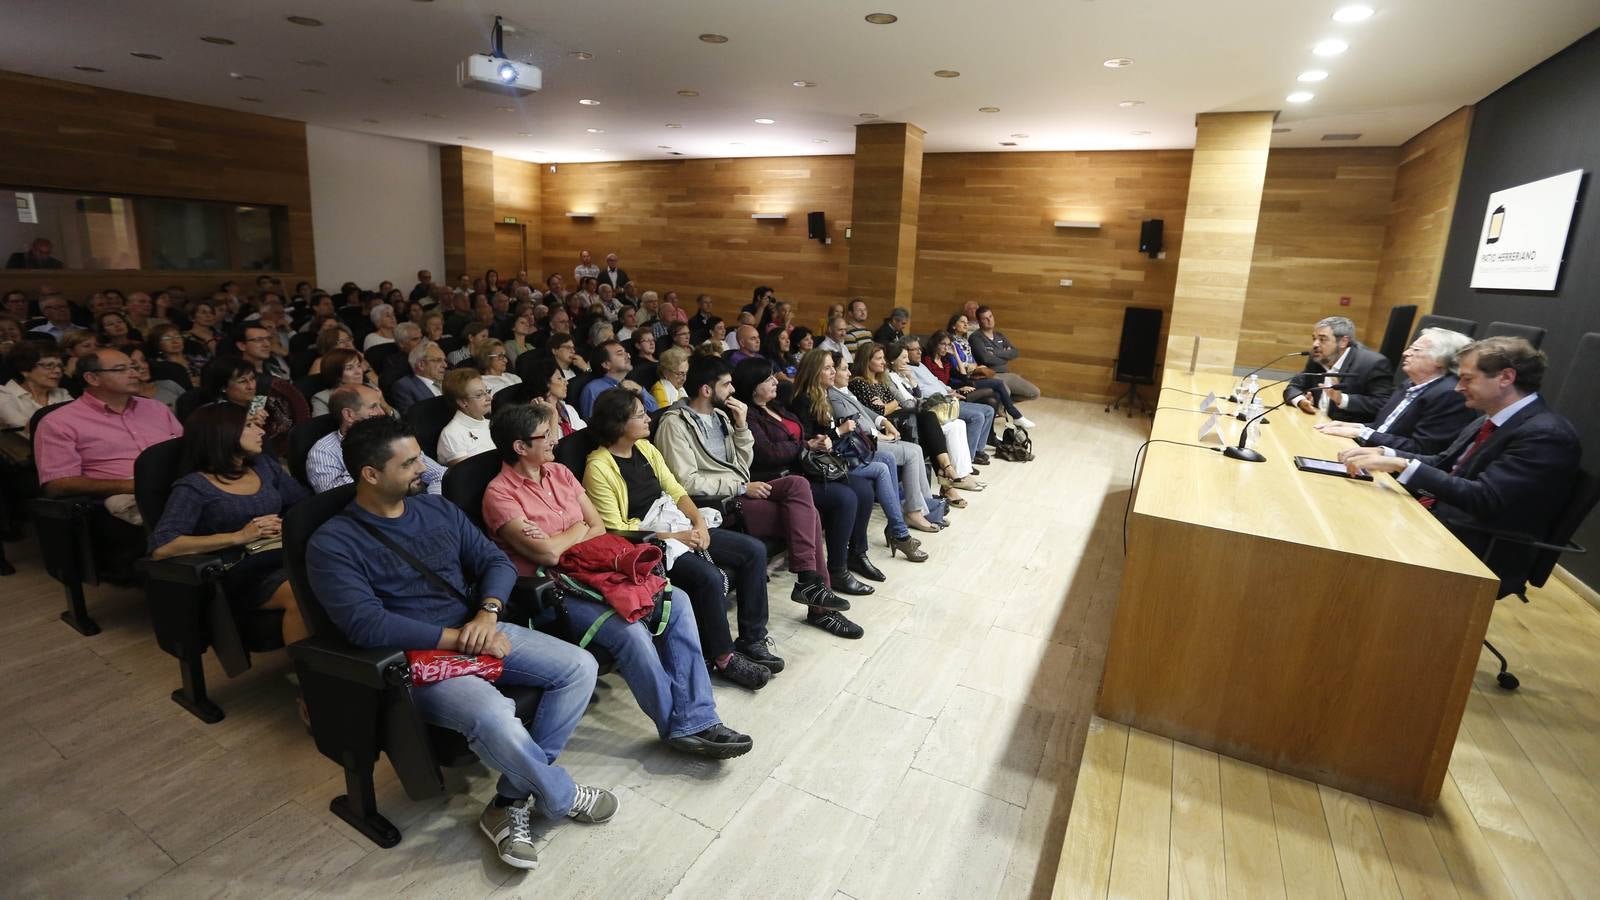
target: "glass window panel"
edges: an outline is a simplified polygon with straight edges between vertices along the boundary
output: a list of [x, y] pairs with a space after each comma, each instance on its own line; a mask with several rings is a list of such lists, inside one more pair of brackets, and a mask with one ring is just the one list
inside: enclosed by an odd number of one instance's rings
[[146, 234], [150, 244], [149, 255], [153, 268], [172, 270], [230, 270], [225, 209], [221, 203], [152, 199], [142, 201], [146, 221]]
[[[140, 264], [139, 249], [132, 204], [127, 198], [66, 192], [11, 190], [3, 192], [11, 208], [0, 209], [0, 248], [4, 248], [8, 268], [58, 268], [88, 270], [138, 269]], [[39, 245], [43, 255], [29, 254], [36, 242], [48, 242], [48, 248]]]
[[281, 208], [242, 205], [235, 207], [236, 239], [240, 267], [245, 270], [280, 271], [277, 237]]

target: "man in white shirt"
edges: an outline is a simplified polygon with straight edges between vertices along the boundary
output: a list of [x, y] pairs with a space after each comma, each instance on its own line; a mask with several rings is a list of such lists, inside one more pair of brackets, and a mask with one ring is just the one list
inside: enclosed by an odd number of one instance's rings
[[[338, 389], [329, 397], [329, 411], [339, 420], [339, 428], [320, 439], [309, 451], [306, 462], [307, 481], [315, 492], [322, 493], [353, 481], [346, 467], [342, 453], [343, 438], [356, 422], [385, 414], [381, 395], [373, 388], [363, 385], [348, 385]], [[423, 453], [421, 458], [424, 468], [422, 479], [429, 493], [440, 494], [445, 468]]]
[[843, 365], [848, 366], [853, 362], [853, 353], [848, 344], [849, 324], [843, 317], [835, 317], [829, 321], [826, 336], [818, 345], [819, 348], [843, 354]]
[[1354, 438], [1361, 446], [1385, 446], [1416, 453], [1436, 453], [1446, 448], [1476, 414], [1464, 404], [1462, 395], [1456, 392], [1458, 355], [1471, 340], [1464, 335], [1444, 328], [1429, 328], [1423, 330], [1402, 355], [1401, 368], [1409, 381], [1396, 391], [1368, 424], [1329, 422], [1316, 426], [1319, 431], [1336, 436]]
[[586, 249], [580, 251], [580, 261], [574, 270], [574, 282], [580, 285], [584, 278], [597, 278], [600, 273], [599, 267], [593, 264], [590, 251]]
[[[1291, 380], [1285, 388], [1284, 399], [1309, 415], [1322, 409], [1333, 420], [1360, 423], [1370, 421], [1394, 391], [1393, 368], [1387, 358], [1354, 340], [1355, 324], [1347, 317], [1333, 316], [1318, 321], [1314, 327], [1310, 356], [1301, 378]], [[974, 335], [974, 349], [978, 349], [982, 335]], [[1318, 377], [1337, 374], [1339, 378]]]
[[39, 310], [46, 320], [44, 323], [32, 328], [31, 332], [47, 334], [59, 342], [64, 335], [72, 331], [84, 330], [72, 322], [70, 307], [66, 299], [58, 294], [45, 294], [39, 302]]

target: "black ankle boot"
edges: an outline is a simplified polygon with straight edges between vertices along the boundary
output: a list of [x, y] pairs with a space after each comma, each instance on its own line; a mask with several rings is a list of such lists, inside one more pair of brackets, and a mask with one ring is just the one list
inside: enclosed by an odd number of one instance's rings
[[829, 572], [833, 590], [836, 594], [863, 596], [874, 593], [874, 588], [857, 578], [847, 569], [842, 569], [837, 571]]
[[864, 552], [850, 555], [848, 562], [848, 571], [868, 580], [876, 582], [882, 582], [886, 580], [886, 576], [872, 562]]

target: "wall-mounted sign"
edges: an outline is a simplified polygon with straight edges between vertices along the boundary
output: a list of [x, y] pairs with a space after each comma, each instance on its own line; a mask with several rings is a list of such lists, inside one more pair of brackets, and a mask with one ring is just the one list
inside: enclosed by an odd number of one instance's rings
[[1471, 282], [1471, 288], [1547, 291], [1555, 289], [1578, 192], [1583, 178], [1583, 169], [1569, 172], [1493, 193], [1488, 199]]
[[511, 216], [506, 216], [508, 217], [503, 217], [502, 222], [505, 224], [518, 224], [518, 218]]
[[15, 195], [18, 219], [20, 224], [38, 224], [37, 211], [32, 193], [16, 192]]

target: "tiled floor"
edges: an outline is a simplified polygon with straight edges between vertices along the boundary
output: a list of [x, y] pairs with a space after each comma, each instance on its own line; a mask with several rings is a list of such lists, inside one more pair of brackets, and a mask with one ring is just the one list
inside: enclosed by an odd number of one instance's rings
[[1027, 465], [999, 462], [981, 471], [990, 484], [943, 534], [923, 536], [933, 559], [921, 566], [873, 553], [891, 580], [850, 612], [869, 632], [861, 642], [840, 641], [803, 625], [785, 573], [773, 577], [772, 630], [789, 669], [758, 694], [718, 685], [719, 709], [728, 723], [755, 736], [753, 753], [725, 764], [689, 759], [664, 750], [618, 678], [607, 677], [562, 761], [577, 778], [618, 790], [622, 811], [608, 826], [556, 825], [543, 834], [540, 868], [524, 874], [497, 861], [474, 822], [494, 783], [481, 765], [451, 772], [449, 795], [420, 803], [406, 800], [385, 761], [378, 764], [380, 807], [405, 834], [398, 848], [380, 851], [327, 812], [327, 802], [343, 790], [340, 769], [317, 753], [295, 719], [283, 654], [265, 655], [240, 679], [212, 671], [213, 697], [228, 710], [224, 722], [205, 726], [169, 701], [177, 667], [154, 644], [139, 591], [91, 588], [91, 607], [105, 633], [84, 639], [55, 619], [62, 599], [27, 543], [8, 545], [20, 572], [0, 582], [0, 852], [10, 897], [213, 896], [530, 897], [847, 898], [1048, 896], [1054, 875], [1120, 573], [1119, 530], [1132, 453], [1146, 425], [1088, 404], [1043, 400], [1029, 404], [1038, 459]]

